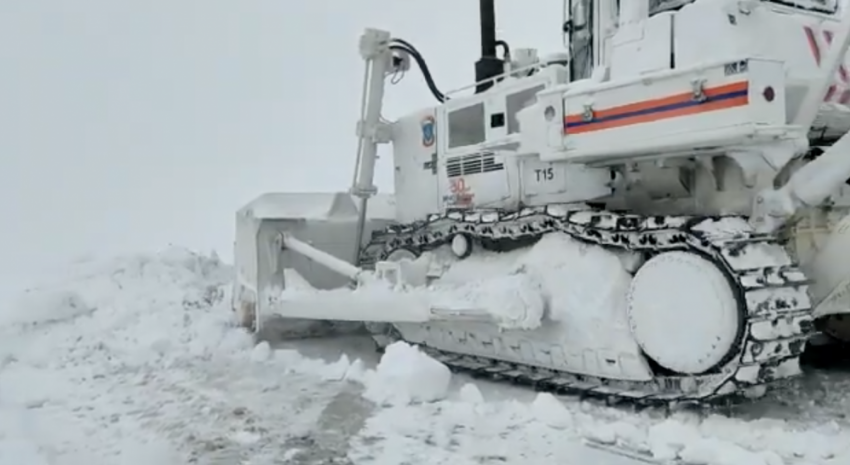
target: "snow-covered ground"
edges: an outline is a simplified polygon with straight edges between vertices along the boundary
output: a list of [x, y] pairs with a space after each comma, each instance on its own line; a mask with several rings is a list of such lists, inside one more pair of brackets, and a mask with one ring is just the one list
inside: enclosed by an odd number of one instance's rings
[[762, 401], [725, 412], [636, 412], [452, 376], [444, 366], [402, 343], [390, 346], [380, 362], [366, 339], [353, 337], [333, 341], [255, 342], [252, 336], [235, 326], [229, 306], [230, 268], [215, 258], [173, 248], [153, 255], [77, 262], [45, 285], [5, 301], [0, 324], [0, 463], [76, 465], [263, 464], [283, 463], [422, 464], [543, 463], [624, 465], [638, 462], [581, 445], [582, 437], [631, 444], [666, 460], [677, 456], [693, 462], [714, 465], [839, 464], [850, 462], [850, 403], [844, 398], [850, 375], [814, 373]]

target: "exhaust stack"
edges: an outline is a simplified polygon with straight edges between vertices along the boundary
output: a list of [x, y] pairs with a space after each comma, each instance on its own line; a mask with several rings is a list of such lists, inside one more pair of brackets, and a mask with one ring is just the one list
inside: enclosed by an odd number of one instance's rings
[[496, 77], [504, 72], [504, 61], [497, 56], [496, 24], [495, 17], [495, 0], [480, 0], [480, 23], [481, 45], [481, 57], [475, 64], [475, 69], [476, 93], [481, 93], [493, 86], [492, 78]]

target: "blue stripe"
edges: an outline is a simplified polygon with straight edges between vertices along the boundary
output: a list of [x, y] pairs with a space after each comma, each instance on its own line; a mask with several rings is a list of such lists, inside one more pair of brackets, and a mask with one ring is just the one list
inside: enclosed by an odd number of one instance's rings
[[748, 90], [742, 90], [713, 96], [703, 101], [690, 101], [671, 104], [629, 112], [597, 118], [590, 121], [585, 121], [569, 123], [565, 122], [565, 128], [572, 128], [584, 126], [592, 124], [607, 122], [655, 113], [659, 113], [704, 104], [710, 102], [732, 99], [748, 95]]

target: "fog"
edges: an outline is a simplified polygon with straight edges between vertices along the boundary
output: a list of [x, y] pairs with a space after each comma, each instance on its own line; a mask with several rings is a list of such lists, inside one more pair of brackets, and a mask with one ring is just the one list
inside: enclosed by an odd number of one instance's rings
[[[357, 39], [364, 27], [384, 28], [414, 44], [425, 57], [442, 91], [470, 84], [479, 50], [477, 2], [437, 0], [428, 3], [393, 0], [250, 0], [152, 0], [125, 2], [110, 0], [29, 0], [0, 2], [0, 198], [3, 227], [0, 238], [0, 267], [7, 276], [21, 276], [89, 254], [105, 255], [154, 249], [173, 244], [203, 250], [216, 249], [227, 259], [231, 251], [234, 211], [260, 193], [271, 191], [331, 191], [348, 189], [356, 145], [354, 129], [358, 113], [363, 65], [357, 53]], [[524, 2], [496, 1], [500, 37], [516, 47], [536, 47], [543, 53], [561, 49], [561, 2]], [[434, 103], [416, 69], [388, 92], [384, 116], [391, 118]], [[390, 161], [379, 161], [378, 186], [384, 192], [392, 190]]]

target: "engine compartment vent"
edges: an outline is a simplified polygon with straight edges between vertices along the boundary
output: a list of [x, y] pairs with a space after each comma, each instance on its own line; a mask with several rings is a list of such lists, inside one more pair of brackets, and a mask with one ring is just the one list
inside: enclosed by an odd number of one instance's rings
[[492, 152], [487, 152], [475, 154], [451, 157], [447, 159], [447, 177], [450, 178], [504, 170], [504, 163], [496, 163], [496, 155]]

